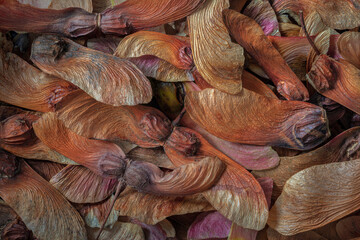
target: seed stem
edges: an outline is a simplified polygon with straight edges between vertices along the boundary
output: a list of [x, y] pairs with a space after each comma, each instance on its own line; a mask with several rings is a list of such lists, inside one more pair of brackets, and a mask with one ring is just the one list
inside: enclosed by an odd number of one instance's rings
[[312, 47], [316, 53], [317, 55], [321, 55], [321, 53], [309, 35], [306, 29], [305, 23], [303, 15], [303, 11], [299, 11], [300, 19], [301, 26], [304, 32], [307, 39]]
[[125, 189], [126, 185], [125, 181], [122, 179], [120, 179], [118, 184], [116, 190], [115, 196], [111, 203], [110, 208], [107, 213], [104, 222], [103, 222], [99, 231], [95, 239], [98, 240], [101, 234], [105, 227], [105, 225], [109, 217], [114, 206], [116, 200], [119, 196], [121, 192]]

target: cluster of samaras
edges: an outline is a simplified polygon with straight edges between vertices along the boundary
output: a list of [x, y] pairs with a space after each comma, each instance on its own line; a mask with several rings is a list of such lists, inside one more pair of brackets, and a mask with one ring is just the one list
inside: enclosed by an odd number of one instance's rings
[[[360, 74], [360, 5], [357, 1], [331, 0], [326, 4], [319, 0], [224, 0], [126, 0], [114, 6], [99, 0], [57, 1], [0, 0], [0, 64], [0, 197], [6, 203], [0, 203], [0, 211], [8, 214], [9, 222], [1, 234], [4, 239], [145, 239], [144, 228], [149, 239], [164, 239], [179, 236], [167, 217], [197, 212], [217, 211], [199, 215], [186, 232], [189, 239], [225, 238], [254, 240], [258, 232], [268, 225], [267, 238], [272, 239], [298, 234], [300, 239], [320, 239], [318, 228], [336, 224], [336, 234], [342, 239], [359, 236], [349, 225], [360, 222], [360, 216], [344, 217], [360, 209], [360, 126]], [[219, 229], [206, 230], [206, 223], [217, 225]]]

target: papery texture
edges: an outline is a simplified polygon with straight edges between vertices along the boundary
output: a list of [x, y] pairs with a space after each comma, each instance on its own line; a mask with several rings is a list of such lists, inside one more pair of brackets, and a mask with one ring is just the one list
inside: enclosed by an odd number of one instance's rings
[[265, 227], [268, 216], [268, 208], [264, 193], [259, 183], [255, 180], [251, 174], [244, 169], [244, 170], [239, 166], [227, 166], [226, 170], [217, 184], [209, 190], [203, 193], [204, 197], [211, 203], [214, 208], [224, 216], [235, 223], [245, 228], [248, 228], [256, 230], [260, 230]]
[[[268, 215], [268, 208], [264, 193], [259, 183], [249, 172], [239, 165], [235, 163], [230, 159], [225, 157], [221, 157], [222, 160], [227, 163], [227, 168], [216, 185], [209, 190], [203, 193], [204, 197], [209, 201], [214, 208], [224, 216], [239, 225], [244, 227], [258, 230], [264, 228]], [[202, 156], [207, 156], [215, 154], [217, 150], [213, 148], [203, 139], [201, 139], [201, 135], [195, 133], [194, 131], [191, 133], [190, 129], [180, 131], [175, 128], [174, 132], [170, 137], [168, 141], [172, 138], [173, 134], [177, 132], [182, 134], [177, 137], [181, 136], [188, 139], [187, 143], [194, 142], [194, 138], [199, 142], [200, 147], [196, 152], [189, 153], [189, 151], [181, 152], [181, 148], [169, 148], [170, 144], [165, 145], [165, 151], [172, 162], [178, 166], [195, 161]], [[199, 156], [193, 156], [195, 154]]]
[[273, 198], [277, 198], [281, 193], [286, 181], [293, 175], [302, 170], [312, 166], [334, 162], [354, 160], [360, 158], [360, 128], [356, 127], [348, 130], [337, 136], [325, 145], [310, 152], [291, 157], [281, 157], [280, 165], [275, 168], [263, 171], [254, 171], [251, 173], [258, 177], [271, 177], [274, 182]]
[[176, 67], [170, 63], [166, 61], [154, 56], [147, 55], [140, 57], [127, 59], [133, 63], [143, 72], [145, 76], [154, 78], [159, 81], [168, 82], [181, 82], [194, 81], [194, 77], [192, 75], [192, 70], [188, 70], [180, 69]]
[[293, 0], [275, 0], [273, 3], [273, 7], [278, 14], [287, 13], [291, 11], [296, 15], [301, 11], [303, 11], [305, 16], [316, 10], [319, 14], [324, 23], [331, 28], [343, 30], [344, 29], [348, 29], [356, 27], [360, 25], [360, 6], [358, 2], [359, 1], [335, 0], [326, 1], [326, 2], [319, 0], [301, 0], [297, 1]]
[[97, 175], [86, 168], [81, 166], [67, 166], [50, 179], [50, 183], [57, 189], [70, 201], [74, 203], [94, 203], [102, 201], [111, 195], [115, 188], [117, 183], [117, 179], [109, 179], [103, 178]]
[[91, 227], [92, 228], [100, 228], [103, 223], [104, 223], [107, 213], [110, 212], [110, 214], [105, 225], [105, 229], [108, 228], [112, 228], [119, 218], [119, 213], [114, 208], [110, 209], [112, 201], [114, 201], [115, 196], [111, 195], [110, 197], [103, 201], [98, 203], [87, 204], [83, 204], [78, 207], [79, 212], [83, 218], [87, 226]]
[[264, 34], [267, 35], [280, 36], [279, 26], [277, 18], [275, 13], [269, 1], [267, 0], [252, 0], [246, 7], [243, 12], [243, 14], [253, 19], [260, 25], [263, 30]]
[[266, 146], [255, 146], [236, 143], [230, 142], [217, 137], [211, 134], [197, 124], [190, 118], [189, 114], [185, 114], [181, 121], [182, 125], [190, 128], [196, 131], [204, 137], [210, 144], [230, 158], [241, 165], [247, 169], [254, 170], [260, 170], [274, 167], [279, 164], [280, 159], [276, 152], [270, 147]]
[[360, 236], [360, 216], [349, 216], [339, 221], [336, 225], [336, 231], [339, 236], [341, 240], [352, 239], [359, 238]]
[[[230, 231], [228, 238], [228, 240], [236, 240], [240, 239], [253, 240], [257, 239], [258, 231], [252, 229], [244, 228], [234, 223], [232, 223]], [[268, 208], [270, 208], [271, 198], [273, 186], [273, 182], [271, 178], [270, 178], [264, 177], [266, 178], [260, 178], [256, 180], [260, 183], [260, 184], [264, 192], [268, 206]], [[264, 228], [262, 231], [266, 230]]]
[[56, 77], [44, 73], [32, 66], [16, 55], [12, 53], [5, 53], [0, 48], [0, 100], [17, 106], [37, 111], [44, 112], [54, 111], [54, 105], [70, 92], [77, 88], [70, 83]]
[[[116, 222], [113, 228], [109, 229], [105, 228], [100, 235], [99, 240], [107, 240], [111, 239], [122, 240], [145, 240], [145, 236], [142, 229], [139, 225], [132, 223], [130, 223]], [[100, 229], [92, 228], [88, 230], [88, 234], [89, 240], [95, 240], [96, 237], [99, 230]]]
[[142, 192], [164, 195], [176, 195], [180, 196], [193, 194], [205, 191], [210, 188], [215, 184], [216, 184], [224, 171], [225, 167], [221, 160], [215, 157], [206, 157], [195, 163], [191, 163], [180, 166], [169, 172], [163, 172], [155, 165], [145, 162], [131, 162], [125, 172], [124, 176], [128, 185]]
[[[231, 34], [236, 40], [259, 64], [274, 83], [277, 88], [277, 91], [288, 100], [306, 100], [309, 98], [309, 94], [306, 88], [290, 68], [277, 50], [272, 45], [268, 40], [260, 26], [252, 19], [244, 15], [231, 10], [224, 10], [224, 21], [226, 26], [228, 27]], [[276, 68], [272, 67], [276, 63]]]
[[311, 49], [307, 58], [307, 70], [308, 72], [319, 54], [323, 54], [325, 55], [329, 51], [330, 45], [330, 30], [328, 29], [321, 32], [315, 37], [314, 42], [315, 48], [317, 49], [316, 52], [314, 48]]
[[56, 118], [55, 113], [47, 113], [33, 125], [37, 137], [50, 148], [88, 168], [100, 176], [114, 178], [123, 175], [126, 165], [125, 160], [126, 158], [124, 152], [116, 144], [104, 141], [88, 139], [78, 135], [66, 128], [62, 122]]
[[308, 41], [305, 37], [275, 37], [269, 36], [268, 39], [274, 46], [284, 59], [289, 66], [294, 72], [300, 80], [305, 81], [306, 79], [306, 65], [307, 57], [311, 49], [311, 46]]
[[22, 145], [12, 145], [4, 144], [0, 143], [1, 148], [6, 149], [4, 150], [8, 151], [17, 156], [29, 159], [46, 160], [62, 164], [66, 164], [77, 165], [79, 164], [61, 154], [51, 149], [38, 139], [36, 138], [31, 143], [27, 143]]
[[14, 209], [24, 222], [29, 229], [33, 231], [34, 235], [40, 239], [87, 239], [86, 234], [85, 225], [79, 214], [76, 211], [57, 190], [53, 188], [50, 184], [29, 167], [25, 162], [21, 161], [20, 171], [17, 176], [11, 179], [0, 179], [0, 195], [10, 207]]
[[[322, 32], [326, 30], [330, 30], [331, 32], [331, 34], [336, 34], [338, 33], [334, 30], [327, 26], [326, 26], [321, 17], [317, 11], [313, 11], [305, 17], [304, 22], [304, 24], [306, 28], [306, 30], [309, 36], [315, 36], [321, 32]], [[299, 36], [303, 36], [305, 37], [306, 35], [303, 28], [301, 30], [300, 28]]]
[[119, 213], [119, 215], [132, 217], [138, 219], [142, 222], [149, 224], [155, 224], [170, 216], [177, 215], [181, 215], [189, 213], [206, 211], [213, 210], [213, 207], [200, 195], [194, 195], [182, 197], [158, 196], [144, 193], [140, 193], [132, 189], [128, 188], [123, 192], [117, 200], [115, 204], [115, 208]]
[[206, 89], [199, 92], [188, 92], [185, 101], [185, 106], [191, 118], [199, 125], [212, 134], [225, 140], [229, 141], [249, 144], [279, 146], [296, 149], [309, 149], [318, 145], [326, 139], [329, 135], [326, 114], [322, 108], [305, 102], [287, 101], [283, 101], [259, 95], [251, 91], [244, 89], [240, 95], [230, 95], [214, 89]]
[[[28, 32], [61, 34], [70, 37], [77, 37], [87, 35], [95, 31], [97, 27], [96, 15], [88, 12], [80, 8], [69, 8], [60, 10], [36, 8], [26, 4], [22, 4], [15, 0], [2, 0], [0, 3], [0, 30]], [[58, 1], [56, 8], [67, 1]], [[23, 21], [19, 21], [20, 18]]]
[[121, 105], [133, 105], [150, 102], [152, 95], [150, 82], [134, 64], [126, 60], [84, 47], [66, 38], [50, 35], [44, 35], [35, 39], [32, 46], [31, 59], [42, 71], [64, 79], [72, 83], [80, 88], [97, 100], [104, 103], [116, 106]]
[[204, 3], [204, 0], [185, 1], [169, 0], [154, 1], [142, 0], [127, 0], [127, 1], [108, 9], [101, 13], [101, 19], [100, 21], [101, 31], [106, 34], [110, 34], [125, 35], [135, 31], [152, 27], [159, 26], [166, 23], [181, 19], [189, 15], [198, 9], [198, 7]]
[[227, 92], [232, 94], [236, 94], [240, 92], [242, 87], [241, 80], [241, 75], [244, 62], [243, 49], [242, 47], [232, 42], [227, 29], [222, 20], [222, 10], [229, 7], [229, 0], [207, 0], [200, 9], [188, 17], [188, 21], [191, 44], [194, 62], [197, 69], [206, 82], [212, 86], [222, 91]]
[[114, 55], [121, 58], [129, 58], [140, 57], [146, 55], [151, 55], [167, 61], [176, 67], [180, 69], [191, 69], [193, 66], [191, 51], [190, 42], [186, 37], [182, 39], [173, 35], [169, 35], [161, 33], [148, 31], [140, 31], [127, 36], [119, 43]]
[[271, 209], [268, 222], [269, 226], [273, 228], [284, 235], [292, 235], [314, 229], [325, 225], [330, 222], [337, 220], [359, 209], [360, 208], [359, 191], [357, 187], [357, 183], [360, 179], [360, 159], [357, 160], [319, 165], [308, 168], [297, 173], [288, 180], [285, 185], [282, 193]]
[[360, 69], [360, 33], [356, 32], [343, 32], [338, 39], [337, 44], [338, 50], [341, 57], [359, 69]]
[[85, 137], [112, 141], [119, 140], [127, 140], [142, 147], [153, 147], [160, 146], [166, 138], [171, 133], [171, 123], [167, 117], [161, 112], [154, 108], [140, 105], [134, 106], [123, 106], [115, 107], [98, 102], [83, 92], [77, 92], [68, 97], [57, 106], [57, 116], [64, 122], [65, 126], [80, 135]]
[[63, 169], [66, 165], [52, 162], [46, 161], [30, 160], [26, 160], [26, 161], [31, 167], [34, 170], [42, 177], [46, 180], [49, 181], [50, 181], [51, 178]]
[[337, 102], [355, 112], [359, 114], [360, 112], [360, 82], [358, 78], [360, 70], [350, 63], [344, 60], [337, 61], [334, 59], [325, 55], [319, 55], [315, 60], [309, 73], [307, 74], [308, 80], [311, 84], [318, 92], [327, 97]]
[[85, 10], [89, 12], [92, 12], [93, 8], [92, 4], [92, 0], [47, 0], [43, 1], [33, 0], [16, 0], [19, 2], [23, 4], [29, 4], [34, 7], [41, 8], [57, 9], [61, 9], [73, 7], [83, 8]]

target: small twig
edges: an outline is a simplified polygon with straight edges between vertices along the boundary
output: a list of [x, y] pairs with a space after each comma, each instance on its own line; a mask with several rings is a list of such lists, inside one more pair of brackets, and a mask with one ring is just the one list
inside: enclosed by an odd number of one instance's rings
[[104, 222], [103, 222], [99, 231], [95, 239], [98, 240], [101, 234], [105, 227], [107, 221], [110, 215], [116, 201], [116, 200], [119, 196], [121, 192], [125, 189], [126, 185], [125, 181], [122, 179], [120, 179], [118, 184], [116, 190], [115, 196], [111, 203], [110, 208], [107, 213]]
[[112, 7], [111, 5], [112, 9], [115, 5], [115, 1], [113, 0], [111, 0], [111, 3]]
[[306, 29], [305, 23], [303, 15], [303, 11], [299, 11], [301, 26], [304, 32], [307, 39], [314, 50], [315, 51], [317, 55], [321, 55], [321, 53], [309, 35]]

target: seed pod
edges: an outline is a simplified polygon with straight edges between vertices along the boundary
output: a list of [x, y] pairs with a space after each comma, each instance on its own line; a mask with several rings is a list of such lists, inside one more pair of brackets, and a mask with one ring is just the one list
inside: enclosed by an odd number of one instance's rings
[[293, 175], [300, 171], [312, 166], [334, 162], [347, 161], [357, 159], [360, 157], [360, 126], [346, 131], [337, 136], [326, 144], [310, 152], [291, 157], [281, 157], [280, 165], [275, 168], [263, 171], [255, 171], [251, 172], [257, 177], [272, 177], [274, 184], [273, 199], [277, 198], [281, 193], [286, 181]]
[[236, 94], [240, 92], [242, 87], [241, 78], [241, 74], [244, 62], [243, 49], [242, 47], [236, 44], [232, 43], [227, 29], [222, 20], [222, 10], [229, 7], [229, 0], [208, 0], [204, 3], [203, 7], [188, 17], [189, 32], [194, 62], [197, 69], [206, 82], [212, 86], [222, 91], [232, 94]]
[[61, 121], [57, 119], [54, 113], [47, 113], [40, 118], [33, 126], [36, 134], [39, 139], [52, 149], [53, 149], [67, 157], [88, 168], [100, 176], [107, 178], [115, 178], [123, 176], [126, 166], [126, 158], [121, 148], [114, 144], [106, 141], [88, 139], [78, 135], [66, 128]]
[[339, 219], [359, 209], [360, 205], [358, 182], [360, 181], [360, 159], [350, 161], [331, 163], [314, 166], [301, 171], [292, 176], [286, 183], [282, 193], [271, 209], [268, 221], [269, 226], [284, 235], [292, 235], [321, 227], [331, 222]]
[[151, 1], [145, 0], [127, 0], [127, 1], [108, 9], [101, 13], [100, 24], [102, 32], [106, 34], [126, 35], [138, 30], [159, 26], [163, 24], [184, 18], [197, 10], [205, 1], [203, 0], [187, 0], [183, 1], [171, 0]]
[[16, 55], [12, 53], [4, 53], [0, 48], [0, 100], [17, 106], [37, 111], [44, 112], [54, 111], [54, 105], [70, 92], [77, 88], [70, 83], [56, 77], [44, 73], [32, 66]]
[[[290, 68], [277, 50], [273, 46], [267, 38], [259, 25], [252, 19], [244, 15], [231, 10], [224, 10], [224, 21], [231, 34], [242, 47], [255, 59], [277, 87], [277, 91], [288, 100], [308, 100], [309, 94], [306, 88]], [[275, 63], [276, 67], [273, 67]]]
[[133, 105], [150, 102], [152, 95], [151, 86], [149, 81], [135, 65], [128, 61], [94, 50], [84, 47], [68, 39], [52, 35], [44, 35], [35, 39], [32, 46], [31, 59], [41, 70], [45, 72], [66, 80], [77, 86], [99, 101], [108, 104], [116, 106], [121, 105]]
[[230, 95], [214, 89], [206, 89], [199, 92], [188, 92], [185, 101], [185, 106], [191, 118], [204, 129], [218, 137], [228, 141], [250, 144], [261, 145], [268, 145], [303, 150], [314, 148], [325, 140], [329, 135], [329, 130], [327, 124], [326, 112], [321, 108], [308, 103], [296, 101], [283, 101], [259, 95], [251, 91], [244, 89], [240, 95]]
[[163, 59], [180, 69], [190, 69], [193, 67], [193, 63], [189, 39], [184, 37], [182, 38], [171, 35], [156, 32], [146, 31], [140, 31], [127, 36], [119, 44], [114, 54], [114, 55], [121, 58], [131, 58], [138, 57], [146, 55], [151, 55]]
[[167, 117], [161, 112], [154, 108], [140, 105], [134, 106], [121, 106], [115, 107], [98, 102], [80, 90], [69, 96], [57, 105], [57, 116], [64, 122], [65, 126], [80, 135], [85, 137], [112, 141], [121, 140], [127, 140], [144, 148], [160, 146], [171, 132], [171, 124]]
[[[34, 171], [23, 160], [19, 160], [19, 171], [15, 177], [7, 179], [0, 179], [0, 196], [11, 208], [15, 210], [27, 227], [40, 239], [76, 239], [83, 240], [87, 239], [84, 221], [82, 219], [79, 214], [64, 197], [45, 180]], [[3, 159], [1, 159], [0, 164], [3, 165]]]
[[[48, 33], [61, 34], [70, 37], [77, 37], [87, 35], [95, 31], [97, 27], [97, 16], [80, 8], [69, 8], [61, 10], [46, 9], [36, 8], [29, 5], [22, 4], [15, 0], [0, 0], [0, 29], [7, 31], [19, 31], [39, 33]], [[23, 21], [19, 21], [20, 18]]]

